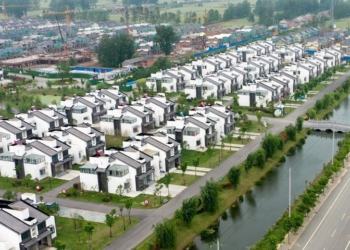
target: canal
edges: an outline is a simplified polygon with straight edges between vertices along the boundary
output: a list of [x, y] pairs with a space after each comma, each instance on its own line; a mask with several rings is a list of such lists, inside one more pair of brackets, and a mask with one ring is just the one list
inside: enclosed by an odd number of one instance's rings
[[[321, 172], [324, 163], [329, 162], [332, 156], [332, 133], [319, 132], [315, 132], [308, 136], [306, 142], [301, 148], [297, 148], [296, 153], [292, 156], [287, 157], [286, 162], [282, 164], [271, 173], [263, 182], [261, 186], [255, 186], [250, 193], [244, 194], [244, 201], [240, 203], [234, 208], [227, 209], [228, 217], [225, 221], [220, 217], [220, 224], [217, 236], [220, 242], [220, 249], [229, 250], [246, 250], [263, 238], [267, 231], [283, 213], [288, 207], [288, 179], [289, 177], [288, 170], [290, 166], [292, 170], [292, 189], [291, 187], [292, 198], [298, 197], [305, 189], [308, 182], [314, 180], [317, 174]], [[327, 118], [339, 122], [350, 123], [350, 116], [347, 115], [350, 104], [350, 96], [336, 108], [333, 111]], [[195, 240], [196, 249], [201, 250], [217, 248], [213, 241], [214, 239], [206, 242], [198, 237]], [[337, 142], [343, 138], [343, 134], [335, 134], [335, 152], [337, 149]]]

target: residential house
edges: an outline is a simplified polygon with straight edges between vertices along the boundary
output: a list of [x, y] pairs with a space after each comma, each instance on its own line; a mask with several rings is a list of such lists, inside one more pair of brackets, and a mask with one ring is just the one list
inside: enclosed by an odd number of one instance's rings
[[145, 133], [155, 128], [155, 120], [153, 116], [155, 112], [140, 103], [136, 103], [130, 106], [120, 106], [116, 109], [111, 109], [107, 111], [107, 115], [101, 117], [100, 128], [104, 133], [109, 135], [124, 136], [134, 136], [140, 133]]
[[136, 102], [132, 102], [135, 103], [140, 102], [150, 109], [154, 112], [153, 116], [155, 120], [155, 126], [158, 127], [167, 123], [165, 122], [175, 116], [175, 104], [172, 100], [167, 99], [164, 93], [158, 93], [158, 94], [152, 97], [147, 97], [149, 96], [145, 95]]
[[125, 148], [111, 148], [103, 153], [98, 152], [95, 156], [91, 157], [88, 163], [80, 167], [80, 182], [83, 183], [86, 189], [107, 193], [117, 193], [118, 186], [122, 185], [122, 188], [128, 192], [133, 191], [141, 191], [145, 189], [154, 182], [154, 171], [152, 163], [154, 158], [140, 151], [135, 147], [130, 146]]
[[[25, 140], [25, 139], [32, 138], [34, 135], [35, 126], [28, 123], [18, 118], [14, 118], [12, 119], [6, 120], [4, 119], [0, 120], [0, 133], [1, 133], [7, 137], [10, 142]], [[7, 151], [7, 146], [5, 150], [3, 147], [3, 151]]]
[[184, 94], [188, 95], [187, 99], [200, 99], [198, 100], [206, 99], [209, 97], [213, 98], [217, 98], [217, 89], [216, 85], [214, 85], [208, 82], [204, 82], [201, 78], [196, 80], [192, 81], [188, 84], [186, 84]]
[[279, 85], [283, 88], [280, 89], [280, 97], [285, 98], [292, 94], [296, 91], [296, 87], [291, 80], [287, 79], [282, 76], [275, 75], [269, 78], [269, 79], [273, 86], [274, 85]]
[[46, 136], [46, 132], [50, 129], [58, 128], [63, 125], [68, 123], [67, 117], [59, 112], [58, 112], [51, 108], [46, 108], [41, 110], [37, 110], [33, 106], [29, 112], [28, 110], [28, 114], [20, 114], [16, 115], [17, 118], [22, 120], [30, 124], [34, 127], [34, 133], [42, 137]]
[[101, 151], [103, 152], [105, 148], [105, 137], [104, 133], [86, 124], [81, 124], [77, 125], [71, 125], [63, 126], [59, 129], [53, 129], [48, 132], [49, 135], [53, 136], [63, 142], [70, 146], [69, 152], [73, 159], [73, 163], [80, 163], [88, 161], [90, 157]]
[[54, 215], [53, 217], [41, 211], [25, 200], [15, 201], [16, 202], [10, 201], [2, 200], [0, 204], [0, 249], [22, 250], [41, 249], [45, 247], [53, 247], [53, 239], [57, 237], [57, 232]]
[[[159, 131], [152, 134], [145, 133], [141, 133], [133, 137], [128, 139], [123, 142], [123, 147], [133, 146], [138, 148], [140, 151], [153, 157], [153, 163], [155, 179], [160, 179], [164, 174], [169, 172], [171, 169], [178, 168], [181, 162], [181, 148], [180, 143], [176, 141], [170, 137], [164, 132]], [[167, 132], [172, 133], [175, 131], [171, 128], [167, 128]]]
[[0, 153], [1, 173], [6, 176], [21, 178], [28, 174], [31, 174], [32, 178], [41, 180], [49, 176], [54, 177], [58, 175], [64, 174], [66, 170], [72, 168], [72, 158], [69, 153], [70, 146], [50, 136], [42, 138], [37, 137], [23, 141], [17, 141], [9, 145], [9, 151], [1, 154]]

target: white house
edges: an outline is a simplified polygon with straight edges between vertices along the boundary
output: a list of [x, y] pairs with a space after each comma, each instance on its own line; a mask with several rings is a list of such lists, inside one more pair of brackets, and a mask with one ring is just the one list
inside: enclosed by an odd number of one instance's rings
[[9, 146], [9, 151], [0, 154], [0, 169], [3, 176], [22, 178], [27, 174], [31, 174], [32, 179], [43, 179], [49, 176], [54, 177], [61, 174], [64, 174], [66, 170], [72, 168], [72, 158], [69, 153], [69, 146], [53, 137], [45, 137], [43, 138], [29, 139], [24, 142], [22, 141], [17, 141]]
[[65, 98], [65, 100], [61, 101], [60, 105], [56, 106], [57, 105], [49, 105], [53, 108], [59, 112], [65, 113], [67, 117], [70, 124], [76, 124], [87, 123], [95, 125], [100, 122], [100, 117], [108, 113], [105, 107], [105, 102], [93, 95], [86, 95], [88, 96], [81, 97]]
[[178, 92], [185, 88], [185, 83], [184, 76], [177, 68], [173, 68], [165, 71], [160, 71], [156, 73], [152, 73], [151, 76], [146, 79], [146, 84], [149, 89], [153, 89], [158, 92], [163, 92], [163, 88], [167, 88], [165, 92], [169, 93], [172, 92]]
[[266, 84], [260, 83], [256, 84], [252, 83], [247, 83], [247, 85], [242, 87], [243, 88], [238, 91], [238, 98], [239, 106], [252, 106], [256, 105], [258, 107], [262, 106], [263, 107], [267, 107], [268, 103], [273, 100], [272, 99], [274, 93], [275, 95], [275, 90], [271, 87], [270, 87]]
[[35, 134], [42, 137], [46, 136], [46, 132], [50, 129], [58, 128], [63, 125], [68, 123], [66, 116], [50, 108], [46, 108], [41, 110], [37, 110], [33, 107], [29, 112], [28, 110], [28, 114], [19, 114], [15, 116], [20, 119], [21, 119], [30, 124], [34, 126], [35, 130], [34, 131]]
[[112, 109], [107, 111], [107, 115], [101, 117], [100, 128], [104, 133], [108, 134], [112, 134], [118, 136], [134, 136], [140, 133], [145, 133], [155, 128], [155, 120], [153, 116], [155, 112], [141, 103], [135, 103], [132, 105], [120, 106], [116, 109]]
[[57, 235], [57, 231], [54, 216], [50, 216], [42, 212], [24, 200], [16, 201], [15, 202], [2, 200], [0, 206], [0, 249], [5, 250], [11, 249], [12, 250], [19, 250], [40, 249], [45, 246], [48, 247], [53, 245], [52, 241]]
[[217, 98], [217, 88], [211, 84], [205, 82], [201, 79], [196, 79], [198, 80], [192, 81], [188, 84], [186, 84], [184, 92], [188, 97], [189, 99], [193, 98], [202, 99], [207, 99], [209, 96], [213, 98]]
[[104, 105], [106, 109], [110, 109], [112, 107], [116, 108], [117, 107], [122, 103], [128, 103], [128, 95], [123, 92], [119, 90], [118, 86], [114, 86], [111, 88], [107, 89], [103, 89], [90, 92], [89, 95], [93, 95], [97, 98], [105, 102], [105, 105]]
[[124, 190], [128, 192], [133, 191], [141, 191], [146, 188], [154, 182], [154, 171], [152, 163], [153, 159], [154, 158], [140, 151], [135, 147], [130, 146], [120, 149], [114, 149], [106, 150], [105, 153], [100, 153], [90, 158], [89, 162], [81, 167], [80, 168], [80, 180], [83, 184], [85, 189], [100, 192], [117, 193], [118, 186], [121, 185]]
[[[158, 132], [151, 134], [141, 133], [132, 138], [127, 139], [123, 143], [123, 147], [134, 146], [144, 153], [153, 157], [153, 163], [155, 179], [159, 179], [166, 173], [170, 170], [174, 168], [178, 168], [181, 162], [181, 147], [179, 143], [170, 137], [164, 132]], [[168, 131], [172, 133], [172, 130]]]
[[137, 101], [132, 103], [132, 104], [136, 104], [138, 102], [142, 103], [145, 106], [153, 111], [153, 116], [155, 120], [155, 126], [159, 127], [161, 125], [166, 124], [166, 121], [174, 117], [175, 115], [175, 104], [172, 100], [167, 99], [164, 93], [159, 93], [154, 96], [150, 97], [149, 98], [146, 94]]
[[53, 136], [63, 142], [70, 146], [69, 152], [73, 159], [73, 163], [80, 163], [85, 162], [90, 159], [88, 158], [94, 155], [98, 152], [105, 150], [105, 137], [104, 133], [86, 124], [81, 124], [74, 126], [64, 126], [59, 129], [51, 130], [47, 133], [52, 136]]

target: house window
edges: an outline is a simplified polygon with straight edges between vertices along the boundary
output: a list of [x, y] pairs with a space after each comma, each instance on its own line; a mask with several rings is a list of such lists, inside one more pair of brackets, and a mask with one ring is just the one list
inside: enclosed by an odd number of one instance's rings
[[22, 133], [22, 137], [23, 139], [27, 138], [27, 134], [26, 131], [23, 131]]
[[138, 127], [133, 127], [133, 132], [136, 133], [138, 132]]
[[196, 143], [197, 146], [200, 146], [201, 144], [201, 140], [197, 140]]
[[95, 174], [96, 174], [96, 171], [94, 169], [84, 168], [80, 168], [80, 173]]
[[[39, 170], [41, 176], [42, 176], [46, 174], [45, 168], [43, 168]], [[39, 230], [40, 230], [40, 229], [39, 228]]]
[[57, 162], [58, 160], [58, 155], [57, 154], [53, 156], [52, 157], [52, 162]]
[[54, 123], [56, 128], [57, 127], [59, 126], [59, 121], [57, 120], [56, 119]]
[[44, 220], [42, 223], [38, 224], [38, 230], [39, 232], [46, 228], [46, 223]]
[[24, 241], [29, 238], [31, 237], [31, 235], [30, 230], [27, 231], [21, 234], [21, 238], [23, 242]]
[[146, 122], [149, 122], [149, 115], [147, 115], [146, 118]]
[[174, 134], [174, 130], [172, 129], [167, 129], [167, 134]]

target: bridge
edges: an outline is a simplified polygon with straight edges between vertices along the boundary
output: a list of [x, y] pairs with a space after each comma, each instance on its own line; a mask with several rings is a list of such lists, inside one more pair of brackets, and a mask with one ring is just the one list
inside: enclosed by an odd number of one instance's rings
[[350, 132], [350, 124], [341, 123], [333, 122], [335, 121], [323, 120], [308, 120], [303, 123], [303, 127], [318, 131], [328, 131], [345, 133], [346, 132]]

